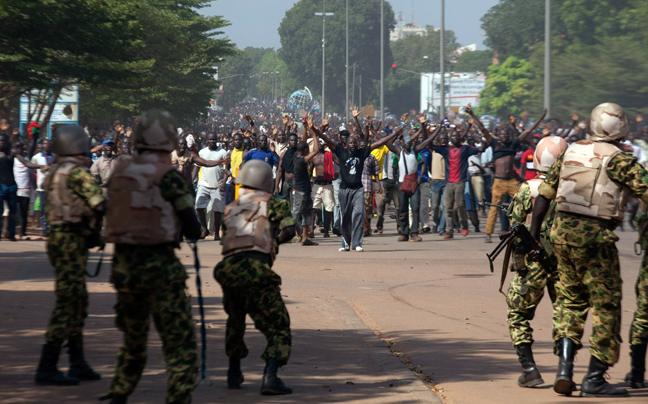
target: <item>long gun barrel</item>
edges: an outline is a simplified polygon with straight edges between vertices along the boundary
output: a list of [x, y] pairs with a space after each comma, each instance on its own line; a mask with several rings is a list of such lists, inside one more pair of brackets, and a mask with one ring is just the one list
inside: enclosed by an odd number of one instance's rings
[[494, 204], [487, 202], [483, 203], [488, 206], [495, 207], [503, 211], [508, 211], [509, 205], [510, 204]]

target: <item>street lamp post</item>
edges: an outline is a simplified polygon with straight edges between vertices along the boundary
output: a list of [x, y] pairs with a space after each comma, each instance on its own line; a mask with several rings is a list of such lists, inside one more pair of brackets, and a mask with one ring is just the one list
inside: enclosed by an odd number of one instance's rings
[[380, 36], [381, 34], [380, 43], [380, 118], [384, 123], [384, 0], [380, 0], [381, 4], [381, 21]]
[[346, 60], [345, 64], [346, 68], [345, 89], [345, 122], [348, 122], [349, 118], [348, 119], [349, 107], [349, 73], [349, 0], [346, 0]]
[[544, 82], [544, 103], [547, 110], [547, 118], [551, 118], [551, 88], [550, 84], [551, 68], [551, 23], [550, 19], [551, 9], [551, 0], [545, 0], [545, 51]]
[[325, 13], [325, 0], [322, 0], [323, 6], [323, 13], [314, 13], [315, 15], [322, 16], [323, 23], [322, 48], [322, 87], [321, 104], [320, 108], [321, 116], [324, 117], [325, 115], [325, 26], [326, 16], [331, 16], [335, 13]]
[[445, 37], [444, 33], [445, 29], [444, 15], [445, 1], [441, 0], [441, 19], [440, 42], [440, 99], [439, 120], [442, 120], [445, 116], [445, 68], [444, 64], [445, 54]]

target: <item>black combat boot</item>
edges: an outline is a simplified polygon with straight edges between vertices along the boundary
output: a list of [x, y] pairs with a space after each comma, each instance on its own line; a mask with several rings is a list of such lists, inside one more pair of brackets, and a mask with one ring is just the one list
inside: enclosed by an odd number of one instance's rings
[[241, 385], [244, 381], [244, 377], [242, 373], [240, 365], [242, 359], [238, 358], [229, 357], [229, 367], [227, 375], [227, 384], [229, 389], [240, 389]]
[[604, 376], [609, 366], [592, 355], [591, 357], [588, 371], [583, 380], [581, 387], [581, 396], [586, 397], [621, 397], [628, 396], [627, 390], [615, 388], [606, 381]]
[[554, 391], [559, 394], [563, 394], [570, 397], [575, 388], [575, 384], [572, 379], [573, 377], [573, 363], [576, 351], [576, 344], [568, 338], [563, 338], [558, 341], [557, 345], [559, 358], [559, 363], [555, 381], [554, 384]]
[[57, 369], [57, 364], [61, 349], [60, 346], [51, 344], [44, 344], [42, 348], [42, 352], [35, 379], [36, 384], [43, 385], [59, 385], [66, 386], [79, 384], [79, 380], [75, 378], [65, 377], [63, 373]]
[[626, 375], [625, 381], [634, 389], [647, 387], [644, 382], [645, 366], [647, 348], [648, 344], [644, 342], [643, 344], [630, 346], [631, 354], [630, 352], [631, 360], [631, 372]]
[[70, 363], [70, 368], [68, 374], [69, 377], [75, 378], [81, 381], [89, 381], [100, 380], [101, 378], [100, 374], [96, 372], [89, 366], [84, 357], [83, 348], [83, 339], [82, 335], [76, 335], [69, 338], [68, 350]]
[[282, 380], [277, 376], [277, 372], [279, 367], [278, 361], [274, 359], [268, 359], [265, 366], [262, 385], [261, 390], [261, 395], [281, 395], [292, 394], [292, 388], [284, 384]]
[[111, 400], [106, 404], [127, 404], [127, 401], [128, 395], [124, 394], [121, 394], [113, 393], [112, 392], [108, 394], [99, 398], [100, 401]]
[[523, 373], [518, 377], [518, 386], [523, 387], [533, 387], [544, 383], [540, 373], [536, 366], [533, 356], [532, 349], [530, 344], [523, 344], [515, 347], [518, 358], [522, 366]]

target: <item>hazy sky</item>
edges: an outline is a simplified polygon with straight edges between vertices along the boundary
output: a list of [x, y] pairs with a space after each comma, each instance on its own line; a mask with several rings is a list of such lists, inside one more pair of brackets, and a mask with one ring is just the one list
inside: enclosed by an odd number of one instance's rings
[[[221, 15], [232, 24], [223, 31], [241, 49], [248, 46], [281, 48], [280, 40], [277, 29], [286, 12], [295, 4], [297, 0], [217, 0], [212, 2], [212, 6], [204, 8], [200, 12], [207, 15]], [[446, 29], [454, 31], [460, 44], [465, 45], [476, 43], [479, 49], [484, 49], [480, 18], [487, 12], [489, 8], [498, 3], [500, 0], [445, 0], [445, 19]], [[440, 26], [440, 0], [388, 0], [397, 18], [400, 10], [403, 14], [403, 22], [410, 22], [412, 4], [414, 9], [414, 21], [421, 26], [429, 25]]]

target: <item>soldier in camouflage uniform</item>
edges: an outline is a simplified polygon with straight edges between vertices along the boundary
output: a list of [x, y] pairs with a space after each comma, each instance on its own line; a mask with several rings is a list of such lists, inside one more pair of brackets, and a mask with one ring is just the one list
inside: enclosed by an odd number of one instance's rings
[[648, 203], [648, 174], [633, 156], [622, 152], [619, 141], [627, 135], [629, 127], [624, 110], [616, 104], [605, 103], [596, 107], [591, 114], [589, 131], [590, 139], [573, 143], [554, 163], [539, 191], [535, 206], [531, 233], [539, 239], [541, 219], [548, 210], [551, 200], [556, 200], [556, 214], [550, 237], [558, 260], [559, 288], [555, 339], [560, 360], [554, 389], [557, 393], [569, 395], [572, 391], [573, 361], [576, 350], [582, 347], [581, 340], [587, 313], [591, 309], [593, 320], [593, 327], [590, 339], [590, 364], [581, 387], [581, 396], [606, 397], [627, 396], [627, 390], [614, 388], [604, 378], [605, 371], [617, 362], [621, 340], [620, 333], [622, 283], [616, 242], [618, 238], [613, 231], [622, 220], [627, 192]]
[[108, 397], [113, 404], [127, 403], [127, 396], [134, 391], [144, 369], [146, 361], [147, 338], [151, 314], [162, 342], [167, 368], [167, 403], [190, 403], [197, 379], [197, 347], [189, 297], [186, 292], [187, 272], [176, 256], [174, 250], [179, 247], [181, 232], [189, 239], [199, 239], [200, 225], [193, 209], [194, 200], [186, 181], [171, 165], [170, 152], [177, 147], [177, 137], [173, 118], [167, 111], [151, 110], [141, 116], [133, 135], [137, 154], [131, 159], [120, 162], [115, 168], [110, 184], [107, 220], [107, 241], [115, 243], [111, 281], [117, 292], [116, 325], [124, 334], [124, 345], [118, 350], [115, 372]]
[[[540, 373], [535, 364], [531, 347], [534, 342], [530, 322], [534, 317], [536, 309], [542, 298], [546, 288], [553, 305], [556, 300], [556, 274], [550, 274], [537, 263], [526, 256], [518, 256], [516, 253], [513, 257], [513, 269], [517, 272], [509, 285], [507, 296], [507, 317], [510, 335], [523, 370], [522, 374], [518, 379], [518, 386], [523, 387], [532, 387], [544, 383]], [[534, 155], [534, 167], [537, 172], [536, 178], [521, 184], [509, 208], [508, 216], [512, 224], [517, 223], [531, 223], [534, 202], [538, 194], [538, 187], [546, 177], [546, 173], [552, 165], [555, 160], [567, 147], [566, 141], [559, 137], [552, 136], [542, 139], [536, 148]], [[549, 214], [543, 224], [541, 238], [543, 246], [550, 256], [555, 259], [549, 239], [549, 232], [553, 215]]]
[[249, 354], [243, 339], [246, 313], [254, 320], [255, 325], [266, 337], [267, 345], [262, 357], [266, 362], [261, 390], [262, 395], [275, 395], [292, 394], [292, 389], [277, 376], [278, 367], [287, 364], [291, 349], [290, 319], [280, 293], [281, 278], [271, 268], [278, 250], [278, 245], [290, 241], [295, 233], [295, 222], [290, 212], [290, 204], [272, 194], [272, 170], [264, 161], [250, 160], [243, 166], [236, 180], [241, 186], [238, 199], [228, 205], [224, 214], [222, 242], [224, 259], [215, 266], [214, 273], [215, 280], [222, 286], [224, 308], [228, 315], [226, 327], [226, 353], [229, 358], [228, 388], [238, 389], [244, 380], [240, 365], [242, 359]]
[[[56, 281], [56, 303], [50, 319], [35, 380], [37, 384], [60, 385], [76, 385], [81, 380], [100, 380], [100, 375], [92, 370], [84, 359], [82, 330], [87, 316], [88, 298], [85, 281], [86, 264], [88, 257], [88, 250], [101, 242], [96, 235], [96, 223], [102, 218], [105, 207], [105, 201], [101, 189], [87, 170], [88, 162], [85, 156], [90, 146], [88, 137], [79, 125], [62, 125], [55, 131], [53, 139], [53, 152], [58, 155], [58, 161], [52, 168], [43, 186], [47, 191], [45, 211], [50, 229], [50, 236], [47, 243], [47, 249], [51, 264], [55, 267]], [[69, 377], [65, 377], [57, 368], [61, 345], [67, 337], [70, 360]]]
[[[648, 253], [644, 253], [635, 289], [637, 300], [637, 310], [635, 311], [630, 331], [630, 342], [631, 372], [626, 375], [626, 382], [630, 383], [631, 388], [641, 388], [645, 387], [644, 381], [646, 354], [648, 343]], [[648, 216], [645, 212], [637, 219], [639, 229], [641, 229], [640, 238], [643, 250], [648, 252], [648, 238], [646, 232], [648, 224]]]

